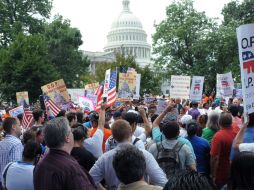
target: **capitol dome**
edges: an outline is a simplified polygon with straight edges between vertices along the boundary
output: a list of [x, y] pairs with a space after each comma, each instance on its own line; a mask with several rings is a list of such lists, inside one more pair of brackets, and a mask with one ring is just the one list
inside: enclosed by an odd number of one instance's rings
[[135, 57], [138, 64], [142, 67], [149, 65], [151, 61], [150, 58], [151, 46], [147, 42], [147, 34], [143, 29], [141, 21], [135, 16], [131, 13], [129, 6], [129, 0], [123, 0], [122, 5], [123, 3], [123, 9], [121, 13], [118, 17], [112, 24], [111, 29], [107, 36], [107, 44], [104, 49], [105, 52], [123, 53], [126, 55], [131, 55]]

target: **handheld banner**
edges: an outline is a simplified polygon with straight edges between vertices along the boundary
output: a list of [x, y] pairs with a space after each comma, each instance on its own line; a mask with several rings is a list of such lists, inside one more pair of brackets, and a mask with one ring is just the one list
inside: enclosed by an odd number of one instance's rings
[[232, 76], [232, 74], [230, 71], [229, 73], [221, 74], [217, 74], [216, 92], [216, 97], [218, 97], [222, 96], [224, 98], [228, 97], [232, 97], [233, 96], [234, 84]]
[[170, 98], [174, 98], [189, 99], [190, 89], [190, 83], [191, 77], [189, 76], [176, 76], [172, 75], [171, 78], [170, 94]]
[[191, 101], [195, 101], [200, 102], [202, 98], [203, 87], [204, 83], [204, 77], [202, 76], [193, 76], [192, 81], [191, 89], [190, 94], [190, 99]]
[[19, 106], [28, 107], [29, 105], [29, 101], [28, 92], [26, 91], [22, 92], [16, 92], [17, 103]]
[[18, 106], [20, 107], [17, 107], [9, 111], [10, 116], [12, 117], [16, 117], [20, 114], [23, 114], [24, 113], [24, 109], [23, 106]]

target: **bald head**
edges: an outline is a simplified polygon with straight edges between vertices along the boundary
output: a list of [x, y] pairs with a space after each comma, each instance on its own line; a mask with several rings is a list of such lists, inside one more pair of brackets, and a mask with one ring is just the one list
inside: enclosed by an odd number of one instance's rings
[[233, 99], [233, 104], [236, 105], [240, 105], [240, 101], [236, 98]]

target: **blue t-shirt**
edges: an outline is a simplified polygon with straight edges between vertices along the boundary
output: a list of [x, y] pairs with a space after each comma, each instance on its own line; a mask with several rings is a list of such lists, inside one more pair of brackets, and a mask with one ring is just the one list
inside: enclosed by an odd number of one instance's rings
[[201, 137], [195, 136], [191, 137], [186, 137], [190, 142], [191, 143], [194, 150], [196, 156], [197, 166], [197, 170], [200, 174], [201, 173], [209, 174], [209, 161], [210, 147], [209, 142], [205, 139]]
[[[254, 143], [254, 126], [246, 128], [243, 138], [243, 143]], [[235, 148], [231, 147], [230, 160], [232, 161], [235, 157], [236, 156], [239, 154], [239, 151], [234, 149]]]

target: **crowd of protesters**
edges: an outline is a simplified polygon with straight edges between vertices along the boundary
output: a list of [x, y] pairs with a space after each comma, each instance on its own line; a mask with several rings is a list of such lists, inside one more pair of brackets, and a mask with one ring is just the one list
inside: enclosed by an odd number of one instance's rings
[[201, 190], [206, 189], [250, 190], [254, 188], [254, 113], [248, 115], [244, 113], [241, 99], [233, 98], [226, 99], [204, 95], [201, 102], [187, 101], [179, 98], [166, 100], [168, 105], [164, 111], [158, 113], [156, 102], [149, 103], [139, 102], [126, 102], [117, 107], [107, 107], [106, 103], [102, 104], [99, 113], [93, 112], [88, 114], [78, 111], [61, 111], [56, 118], [48, 120], [44, 112], [39, 109], [33, 110], [34, 123], [31, 128], [26, 129], [22, 128], [22, 115], [16, 118], [10, 117], [7, 112], [2, 118], [3, 122], [0, 129], [0, 189], [17, 190], [90, 190], [94, 189], [125, 190], [155, 190], [159, 189], [170, 190]]

